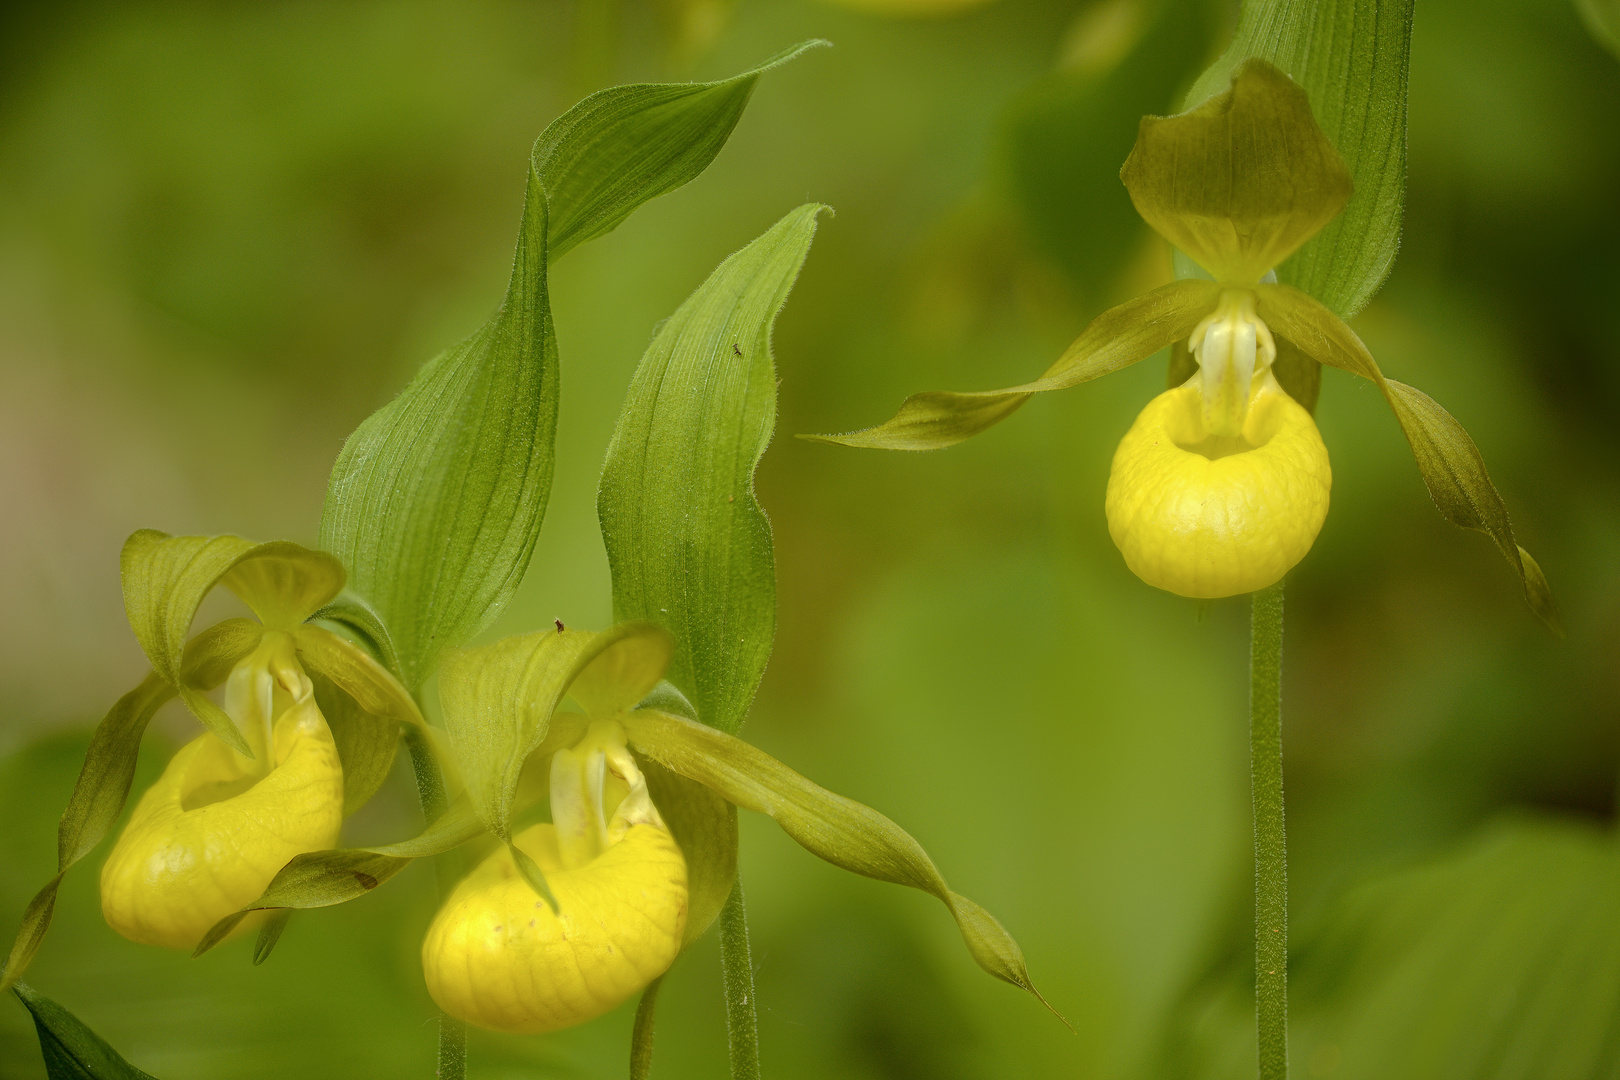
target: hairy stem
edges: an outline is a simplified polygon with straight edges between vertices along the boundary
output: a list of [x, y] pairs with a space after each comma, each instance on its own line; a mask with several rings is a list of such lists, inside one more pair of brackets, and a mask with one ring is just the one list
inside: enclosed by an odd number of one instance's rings
[[725, 991], [732, 1080], [760, 1080], [758, 1033], [753, 967], [743, 891], [739, 877], [720, 916], [722, 977]]
[[[426, 825], [430, 824], [443, 814], [448, 806], [448, 797], [442, 772], [425, 735], [414, 727], [407, 726], [404, 737], [411, 759]], [[438, 1017], [439, 1033], [437, 1077], [441, 1080], [466, 1080], [466, 1024], [441, 1012]], [[433, 860], [438, 891], [442, 901], [452, 883], [453, 868], [447, 865], [443, 855]]]
[[652, 1061], [656, 1000], [663, 977], [652, 980], [643, 992], [635, 1016], [631, 1044], [630, 1069], [630, 1080], [648, 1080]]
[[1287, 1040], [1287, 878], [1281, 726], [1281, 661], [1283, 618], [1283, 582], [1252, 595], [1251, 652], [1251, 765], [1255, 860], [1256, 997], [1259, 1080], [1286, 1080], [1288, 1069]]

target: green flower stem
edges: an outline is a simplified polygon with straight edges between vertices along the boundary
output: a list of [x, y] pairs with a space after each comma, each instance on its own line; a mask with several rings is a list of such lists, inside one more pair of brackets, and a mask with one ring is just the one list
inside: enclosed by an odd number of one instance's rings
[[[404, 737], [411, 759], [426, 825], [431, 824], [448, 809], [448, 797], [443, 775], [431, 747], [423, 733], [414, 727], [407, 726]], [[466, 1024], [441, 1012], [439, 1018], [438, 1066], [436, 1076], [441, 1080], [466, 1080]], [[447, 865], [444, 855], [434, 859], [437, 890], [442, 900], [452, 883], [453, 868]]]
[[652, 981], [643, 992], [635, 1016], [631, 1043], [630, 1080], [645, 1080], [649, 1077], [652, 1063], [656, 1000], [662, 981], [662, 977]]
[[1256, 993], [1259, 1080], [1286, 1080], [1288, 1069], [1287, 1046], [1287, 878], [1281, 728], [1281, 661], [1283, 618], [1283, 582], [1252, 595], [1251, 652], [1251, 764], [1255, 859]]
[[735, 884], [720, 917], [722, 971], [726, 1002], [732, 1080], [760, 1080], [758, 1029], [752, 959], [741, 878]]

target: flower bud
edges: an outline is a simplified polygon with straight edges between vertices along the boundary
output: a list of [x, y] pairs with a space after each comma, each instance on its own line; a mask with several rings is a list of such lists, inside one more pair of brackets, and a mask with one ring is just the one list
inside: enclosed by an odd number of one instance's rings
[[648, 794], [645, 780], [626, 747], [623, 730], [615, 721], [596, 721], [580, 744], [553, 756], [551, 772], [552, 823], [536, 825], [517, 835], [513, 843], [536, 863], [557, 903], [556, 911], [526, 882], [507, 847], [493, 853], [457, 886], [430, 927], [422, 951], [425, 978], [432, 997], [446, 1013], [485, 1029], [534, 1034], [574, 1026], [608, 1012], [664, 973], [680, 950], [687, 912], [686, 861]]
[[[248, 760], [210, 733], [199, 737], [177, 751], [156, 783], [142, 796], [101, 873], [102, 909], [107, 922], [118, 933], [133, 941], [190, 950], [220, 920], [256, 900], [279, 870], [297, 854], [336, 846], [343, 810], [343, 772], [332, 735], [315, 702], [312, 684], [298, 663], [290, 637], [270, 631], [256, 651], [237, 665], [227, 683], [226, 711], [241, 727], [257, 758]], [[263, 920], [244, 919], [243, 927]]]
[[1188, 597], [1215, 598], [1259, 590], [1280, 580], [1310, 549], [1327, 515], [1331, 474], [1327, 452], [1312, 418], [1266, 372], [1256, 378], [1237, 435], [1209, 430], [1201, 374], [1155, 398], [1141, 413], [1116, 450], [1105, 500], [1110, 533], [1132, 571], [1149, 584]]

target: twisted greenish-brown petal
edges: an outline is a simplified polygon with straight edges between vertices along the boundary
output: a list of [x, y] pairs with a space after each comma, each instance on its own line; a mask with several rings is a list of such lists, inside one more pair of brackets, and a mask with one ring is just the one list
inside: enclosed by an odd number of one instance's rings
[[[439, 689], [451, 751], [472, 803], [485, 824], [503, 840], [508, 840], [519, 778], [526, 759], [546, 738], [552, 715], [579, 676], [597, 661], [603, 665], [603, 674], [590, 672], [582, 689], [598, 700], [635, 701], [657, 684], [672, 649], [663, 630], [646, 623], [625, 622], [599, 634], [580, 631], [545, 631], [506, 638], [485, 647], [449, 652], [443, 661]], [[623, 685], [623, 693], [613, 694], [614, 684]]]
[[1120, 174], [1138, 212], [1158, 233], [1224, 283], [1247, 285], [1258, 281], [1319, 231], [1343, 209], [1353, 190], [1348, 168], [1313, 119], [1305, 91], [1266, 61], [1250, 60], [1236, 72], [1229, 91], [1174, 117], [1143, 117], [1138, 139]]
[[218, 922], [199, 943], [193, 955], [198, 957], [222, 941], [249, 914], [256, 910], [313, 908], [337, 905], [365, 895], [418, 858], [439, 854], [465, 843], [487, 831], [471, 804], [464, 798], [456, 801], [417, 837], [392, 844], [365, 848], [318, 851], [300, 854], [288, 862], [253, 903]]
[[1276, 332], [1319, 361], [1376, 382], [1402, 426], [1428, 490], [1443, 516], [1455, 525], [1488, 535], [1520, 576], [1527, 602], [1553, 633], [1563, 635], [1558, 613], [1546, 580], [1537, 562], [1516, 542], [1506, 505], [1491, 481], [1478, 448], [1461, 424], [1432, 398], [1413, 387], [1386, 378], [1359, 337], [1330, 310], [1305, 293], [1286, 285], [1258, 285], [1258, 315]]
[[[17, 937], [0, 974], [0, 993], [11, 986], [23, 975], [43, 941], [51, 921], [57, 892], [67, 870], [91, 851], [106, 836], [122, 812], [132, 783], [141, 739], [153, 714], [177, 694], [173, 683], [154, 671], [138, 686], [120, 699], [96, 728], [58, 831], [58, 873], [29, 901]], [[256, 648], [264, 629], [250, 620], [232, 618], [200, 634], [186, 646], [180, 667], [180, 682], [206, 691], [222, 682], [236, 663]]]
[[807, 435], [799, 437], [848, 446], [903, 450], [932, 450], [954, 445], [984, 431], [1013, 412], [1035, 393], [1074, 386], [1135, 364], [1190, 333], [1215, 307], [1221, 287], [1210, 281], [1191, 279], [1172, 282], [1100, 314], [1037, 381], [1001, 390], [963, 393], [927, 392], [910, 396], [890, 421], [872, 428], [839, 435]]
[[1020, 947], [1001, 925], [978, 904], [950, 890], [929, 856], [915, 839], [882, 814], [817, 785], [752, 745], [708, 726], [654, 710], [638, 710], [621, 717], [633, 749], [670, 770], [711, 788], [732, 804], [771, 816], [792, 838], [818, 857], [851, 872], [928, 892], [942, 901], [953, 915], [970, 954], [986, 972], [1040, 997], [1031, 982]]

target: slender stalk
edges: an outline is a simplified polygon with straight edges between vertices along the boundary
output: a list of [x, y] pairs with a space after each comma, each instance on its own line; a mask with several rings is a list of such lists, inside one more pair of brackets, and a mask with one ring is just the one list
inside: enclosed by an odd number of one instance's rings
[[[411, 759], [426, 824], [432, 824], [448, 808], [448, 797], [442, 772], [425, 736], [417, 729], [407, 726], [404, 737]], [[438, 1065], [436, 1075], [440, 1080], [466, 1080], [466, 1024], [441, 1012], [439, 1018]], [[441, 900], [448, 891], [452, 874], [441, 855], [434, 860], [437, 887]]]
[[720, 916], [722, 971], [726, 1002], [732, 1080], [760, 1080], [758, 1029], [752, 959], [743, 891], [739, 877]]
[[1255, 861], [1256, 993], [1259, 1080], [1286, 1080], [1288, 1069], [1287, 1040], [1287, 878], [1281, 726], [1281, 661], [1283, 618], [1283, 582], [1252, 595], [1251, 652], [1251, 766]]
[[632, 1037], [629, 1075], [631, 1080], [647, 1080], [650, 1074], [653, 1052], [656, 999], [662, 982], [661, 977], [652, 981], [643, 992], [635, 1016]]

